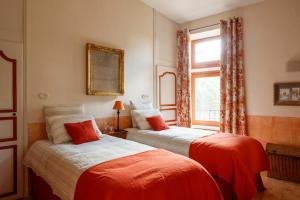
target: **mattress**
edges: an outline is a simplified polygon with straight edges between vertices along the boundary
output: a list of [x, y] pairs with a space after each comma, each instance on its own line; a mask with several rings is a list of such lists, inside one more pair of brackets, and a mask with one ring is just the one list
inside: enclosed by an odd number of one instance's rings
[[199, 138], [214, 134], [217, 132], [215, 131], [205, 130], [188, 128], [171, 126], [170, 129], [165, 130], [161, 131], [146, 130], [142, 130], [135, 128], [131, 128], [125, 129], [128, 131], [127, 135], [127, 139], [137, 142], [145, 144], [158, 148], [163, 148], [175, 153], [177, 153], [189, 157], [189, 148], [191, 143], [195, 140]]
[[59, 144], [54, 144], [47, 140], [41, 140], [34, 143], [26, 154], [24, 161], [24, 165], [32, 169], [37, 175], [41, 177], [49, 184], [53, 191], [53, 193], [63, 200], [73, 200], [75, 190], [77, 181], [81, 174], [88, 168], [100, 163], [114, 159], [154, 149], [153, 147], [122, 139], [106, 135], [104, 135], [101, 140], [77, 145], [71, 143]]

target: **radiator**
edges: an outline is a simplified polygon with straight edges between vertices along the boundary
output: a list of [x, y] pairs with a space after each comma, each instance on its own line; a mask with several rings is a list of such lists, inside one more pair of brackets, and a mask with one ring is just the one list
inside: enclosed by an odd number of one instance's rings
[[284, 145], [274, 144], [268, 143], [266, 147], [266, 148], [270, 163], [270, 169], [268, 173], [268, 176], [272, 178], [276, 178], [278, 179], [292, 181], [300, 183], [300, 147], [293, 147]]

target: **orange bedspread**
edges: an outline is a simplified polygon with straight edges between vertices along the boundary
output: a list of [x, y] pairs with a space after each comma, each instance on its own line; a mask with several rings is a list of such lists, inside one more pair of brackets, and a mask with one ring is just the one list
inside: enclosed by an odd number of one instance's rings
[[92, 167], [84, 172], [80, 177], [77, 183], [75, 195], [75, 200], [125, 200], [181, 200], [185, 199], [190, 200], [221, 200], [222, 196], [214, 180], [202, 166], [196, 162], [185, 157], [163, 150], [158, 149], [116, 159], [102, 163]]
[[257, 173], [269, 169], [269, 165], [267, 156], [261, 144], [255, 139], [245, 136], [238, 136], [226, 133], [221, 133], [197, 139], [191, 144], [189, 153], [191, 158], [202, 164], [208, 171], [208, 172], [214, 176], [218, 176], [232, 185], [233, 189], [239, 200], [250, 200], [256, 195], [257, 188], [264, 185], [257, 185]]

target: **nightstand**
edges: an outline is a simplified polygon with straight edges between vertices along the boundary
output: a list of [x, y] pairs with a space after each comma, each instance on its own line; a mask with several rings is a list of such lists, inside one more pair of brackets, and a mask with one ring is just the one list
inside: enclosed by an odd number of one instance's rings
[[116, 131], [117, 130], [111, 131], [105, 130], [101, 132], [104, 134], [105, 134], [116, 137], [126, 139], [127, 133], [127, 131], [126, 130], [122, 130]]

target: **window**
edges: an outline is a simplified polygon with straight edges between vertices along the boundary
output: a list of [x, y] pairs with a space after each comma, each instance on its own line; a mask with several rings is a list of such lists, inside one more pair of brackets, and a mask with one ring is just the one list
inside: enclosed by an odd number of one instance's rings
[[192, 116], [192, 123], [195, 125], [200, 125], [217, 126], [219, 125], [220, 111], [220, 76], [219, 71], [214, 71], [210, 72], [192, 73], [192, 105], [193, 109]]
[[192, 68], [207, 67], [216, 67], [219, 65], [220, 57], [220, 53], [221, 41], [219, 36], [214, 36], [216, 37], [212, 37], [195, 40], [192, 41]]
[[219, 126], [220, 116], [220, 74], [219, 67], [221, 47], [221, 40], [219, 35], [215, 36], [204, 37], [195, 39], [191, 41], [192, 55], [191, 54], [192, 64], [192, 124], [194, 125], [215, 126]]

